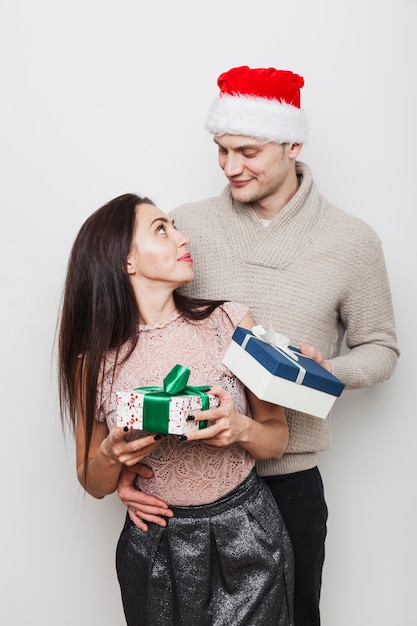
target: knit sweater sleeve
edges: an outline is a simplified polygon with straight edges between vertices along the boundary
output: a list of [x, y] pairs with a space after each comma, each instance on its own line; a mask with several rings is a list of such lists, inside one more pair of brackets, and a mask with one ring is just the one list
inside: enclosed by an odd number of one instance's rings
[[341, 355], [329, 360], [335, 375], [345, 382], [347, 388], [353, 389], [372, 386], [389, 378], [394, 371], [400, 351], [397, 346], [393, 309], [387, 273], [381, 244], [379, 241], [375, 248], [373, 258], [361, 273], [361, 277], [356, 277], [354, 288], [347, 290], [346, 298], [341, 302], [340, 311], [341, 319], [346, 331], [345, 340], [347, 349], [342, 351]]

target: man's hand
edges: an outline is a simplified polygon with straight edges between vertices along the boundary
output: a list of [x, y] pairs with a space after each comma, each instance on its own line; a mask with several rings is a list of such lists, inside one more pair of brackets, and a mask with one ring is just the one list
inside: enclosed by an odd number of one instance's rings
[[144, 464], [138, 464], [129, 468], [123, 467], [120, 477], [118, 487], [118, 495], [128, 509], [130, 519], [138, 528], [146, 532], [148, 527], [145, 521], [154, 523], [159, 525], [165, 527], [167, 523], [165, 517], [173, 517], [173, 513], [165, 502], [156, 497], [144, 493], [133, 486], [137, 475], [147, 478], [152, 477], [153, 473], [151, 468]]
[[328, 371], [332, 374], [332, 369], [330, 364], [324, 360], [322, 355], [320, 351], [316, 348], [312, 346], [308, 345], [300, 345], [300, 351], [302, 354], [311, 358], [317, 362]]

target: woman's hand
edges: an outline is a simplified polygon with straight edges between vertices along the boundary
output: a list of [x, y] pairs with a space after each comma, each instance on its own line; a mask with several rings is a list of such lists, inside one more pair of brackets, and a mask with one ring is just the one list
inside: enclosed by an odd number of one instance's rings
[[114, 426], [103, 441], [103, 450], [108, 457], [114, 461], [127, 466], [131, 466], [139, 463], [154, 450], [159, 447], [165, 435], [155, 433], [138, 437], [134, 439], [126, 440], [129, 431], [128, 427], [122, 428]]
[[150, 478], [153, 474], [152, 469], [144, 464], [139, 464], [130, 468], [123, 468], [120, 477], [118, 487], [118, 495], [128, 509], [129, 516], [132, 522], [140, 529], [146, 532], [149, 528], [145, 522], [151, 522], [159, 525], [164, 528], [167, 523], [165, 517], [173, 517], [173, 512], [168, 507], [167, 503], [154, 496], [146, 494], [134, 487], [134, 482], [138, 474], [145, 478]]
[[207, 392], [218, 397], [220, 401], [220, 406], [216, 408], [195, 412], [194, 421], [203, 421], [207, 420], [209, 424], [207, 428], [200, 430], [193, 431], [187, 434], [187, 441], [199, 440], [211, 445], [220, 446], [225, 446], [245, 440], [251, 420], [249, 417], [238, 412], [231, 394], [220, 386], [216, 384]]
[[194, 417], [195, 421], [207, 420], [209, 424], [207, 428], [193, 431], [186, 436], [187, 441], [202, 441], [207, 444], [218, 446], [226, 446], [237, 443], [245, 449], [256, 459], [280, 458], [288, 445], [288, 428], [284, 411], [282, 407], [258, 399], [253, 393], [246, 389], [246, 393], [253, 418], [239, 413], [229, 392], [218, 385], [214, 385], [208, 392], [219, 397], [220, 406], [209, 410], [196, 412]]
[[163, 436], [155, 433], [126, 442], [127, 432], [122, 428], [114, 426], [109, 432], [105, 422], [94, 422], [87, 467], [85, 465], [84, 453], [85, 449], [85, 432], [80, 419], [77, 425], [76, 441], [77, 455], [77, 473], [79, 481], [87, 492], [94, 497], [101, 498], [116, 491], [121, 470], [123, 465], [132, 466], [138, 463], [159, 446], [163, 440]]

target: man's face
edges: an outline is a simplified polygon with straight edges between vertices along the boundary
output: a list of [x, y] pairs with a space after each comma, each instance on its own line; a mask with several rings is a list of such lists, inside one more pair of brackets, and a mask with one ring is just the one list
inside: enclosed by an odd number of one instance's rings
[[247, 136], [226, 134], [222, 136], [215, 136], [214, 141], [218, 147], [218, 154], [219, 164], [229, 181], [233, 198], [238, 202], [254, 204], [258, 203], [264, 204], [278, 194], [283, 192], [295, 174], [295, 158], [291, 156], [293, 149], [289, 144], [279, 144], [262, 141]]

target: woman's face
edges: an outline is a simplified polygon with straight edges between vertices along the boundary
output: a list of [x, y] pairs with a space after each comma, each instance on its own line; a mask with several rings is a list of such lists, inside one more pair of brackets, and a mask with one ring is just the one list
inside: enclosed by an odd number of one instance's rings
[[193, 279], [192, 258], [187, 248], [189, 244], [190, 239], [174, 228], [172, 220], [158, 208], [149, 204], [141, 204], [136, 207], [136, 226], [127, 263], [127, 269], [132, 281], [144, 286], [151, 283], [155, 288], [157, 283], [168, 286], [173, 290], [178, 287], [189, 282]]

